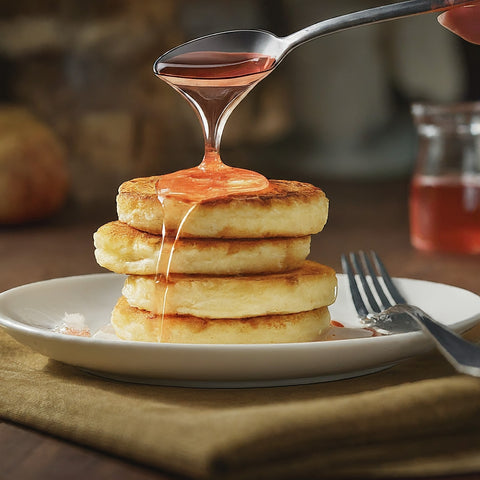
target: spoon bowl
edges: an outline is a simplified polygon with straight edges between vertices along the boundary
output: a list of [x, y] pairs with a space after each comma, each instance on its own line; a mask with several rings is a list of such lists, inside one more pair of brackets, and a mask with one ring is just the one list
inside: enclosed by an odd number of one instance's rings
[[[208, 35], [189, 41], [181, 45], [175, 47], [165, 53], [158, 58], [154, 65], [161, 63], [167, 63], [172, 59], [178, 56], [194, 52], [207, 52], [211, 51], [220, 52], [234, 52], [266, 54], [276, 59], [285, 51], [285, 38], [278, 37], [268, 31], [262, 30], [233, 30]], [[157, 69], [154, 68], [155, 73], [158, 73]]]

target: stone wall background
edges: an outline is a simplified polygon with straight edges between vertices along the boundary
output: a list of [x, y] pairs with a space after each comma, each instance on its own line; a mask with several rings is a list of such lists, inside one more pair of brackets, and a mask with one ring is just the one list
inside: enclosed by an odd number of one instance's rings
[[[70, 197], [79, 204], [112, 203], [118, 186], [124, 180], [137, 176], [163, 173], [199, 164], [203, 151], [201, 132], [197, 119], [185, 101], [151, 73], [153, 61], [164, 51], [195, 36], [232, 28], [264, 28], [283, 35], [328, 16], [381, 3], [372, 1], [284, 0], [84, 0], [0, 0], [0, 101], [24, 105], [55, 131], [66, 147], [71, 177]], [[457, 100], [465, 96], [465, 65], [454, 39], [435, 25], [435, 19], [408, 25], [395, 36], [390, 26], [333, 36], [290, 57], [242, 103], [227, 124], [222, 145], [222, 157], [229, 164], [258, 170], [265, 174], [304, 177], [320, 174], [330, 158], [329, 174], [346, 174], [346, 168], [333, 169], [352, 153], [361, 157], [359, 172], [373, 172], [370, 163], [372, 138], [387, 138], [379, 151], [380, 161], [402, 145], [402, 161], [412, 154], [413, 143], [408, 115], [408, 101], [421, 98], [439, 101]], [[420, 39], [426, 28], [429, 33], [438, 31], [447, 53], [436, 60], [430, 53], [435, 48], [433, 44], [418, 52], [418, 45], [412, 44], [412, 59], [405, 54], [400, 59], [406, 66], [399, 75], [390, 65], [395, 45], [416, 34]], [[423, 81], [409, 82], [419, 74], [408, 69], [413, 60], [424, 66]], [[444, 68], [442, 88], [424, 88], [435, 79], [437, 68]], [[408, 171], [403, 163], [400, 169], [387, 166], [394, 173]], [[301, 76], [306, 67], [310, 74]]]

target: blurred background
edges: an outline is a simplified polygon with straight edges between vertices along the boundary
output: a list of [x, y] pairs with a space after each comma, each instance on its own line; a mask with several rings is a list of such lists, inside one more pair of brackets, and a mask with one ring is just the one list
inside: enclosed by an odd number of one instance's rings
[[[54, 214], [67, 204], [87, 209], [113, 206], [118, 185], [128, 178], [165, 173], [199, 164], [203, 154], [203, 141], [198, 119], [184, 100], [152, 73], [152, 63], [161, 53], [191, 38], [221, 30], [241, 28], [263, 28], [282, 36], [328, 17], [378, 5], [380, 1], [346, 0], [89, 0], [0, 0], [0, 222], [16, 223]], [[408, 106], [414, 101], [448, 102], [480, 99], [480, 47], [467, 44], [439, 26], [434, 15], [421, 16], [360, 28], [319, 39], [297, 49], [241, 103], [227, 124], [222, 144], [222, 158], [226, 164], [258, 170], [269, 177], [313, 181], [377, 181], [409, 177], [415, 157], [416, 136]]]

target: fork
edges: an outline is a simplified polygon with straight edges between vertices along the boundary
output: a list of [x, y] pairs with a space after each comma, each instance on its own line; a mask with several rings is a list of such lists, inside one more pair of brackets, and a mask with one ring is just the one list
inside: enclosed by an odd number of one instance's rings
[[[398, 290], [380, 258], [374, 251], [370, 251], [370, 257], [362, 251], [341, 256], [342, 268], [348, 279], [352, 299], [359, 318], [364, 325], [382, 334], [388, 334], [403, 333], [421, 329], [433, 339], [439, 350], [454, 367], [459, 372], [473, 376], [480, 377], [480, 346], [469, 342], [436, 321], [418, 307], [409, 304]], [[370, 307], [370, 311], [362, 298], [361, 289]]]

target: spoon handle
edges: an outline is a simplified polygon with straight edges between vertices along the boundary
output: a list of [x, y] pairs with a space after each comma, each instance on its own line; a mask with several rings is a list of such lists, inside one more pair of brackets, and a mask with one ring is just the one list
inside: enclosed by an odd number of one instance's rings
[[377, 7], [347, 14], [326, 20], [307, 27], [284, 38], [284, 40], [288, 46], [285, 53], [308, 41], [321, 36], [358, 26], [368, 24], [377, 23], [393, 19], [437, 11], [447, 10], [454, 7], [472, 3], [472, 0], [410, 0]]

